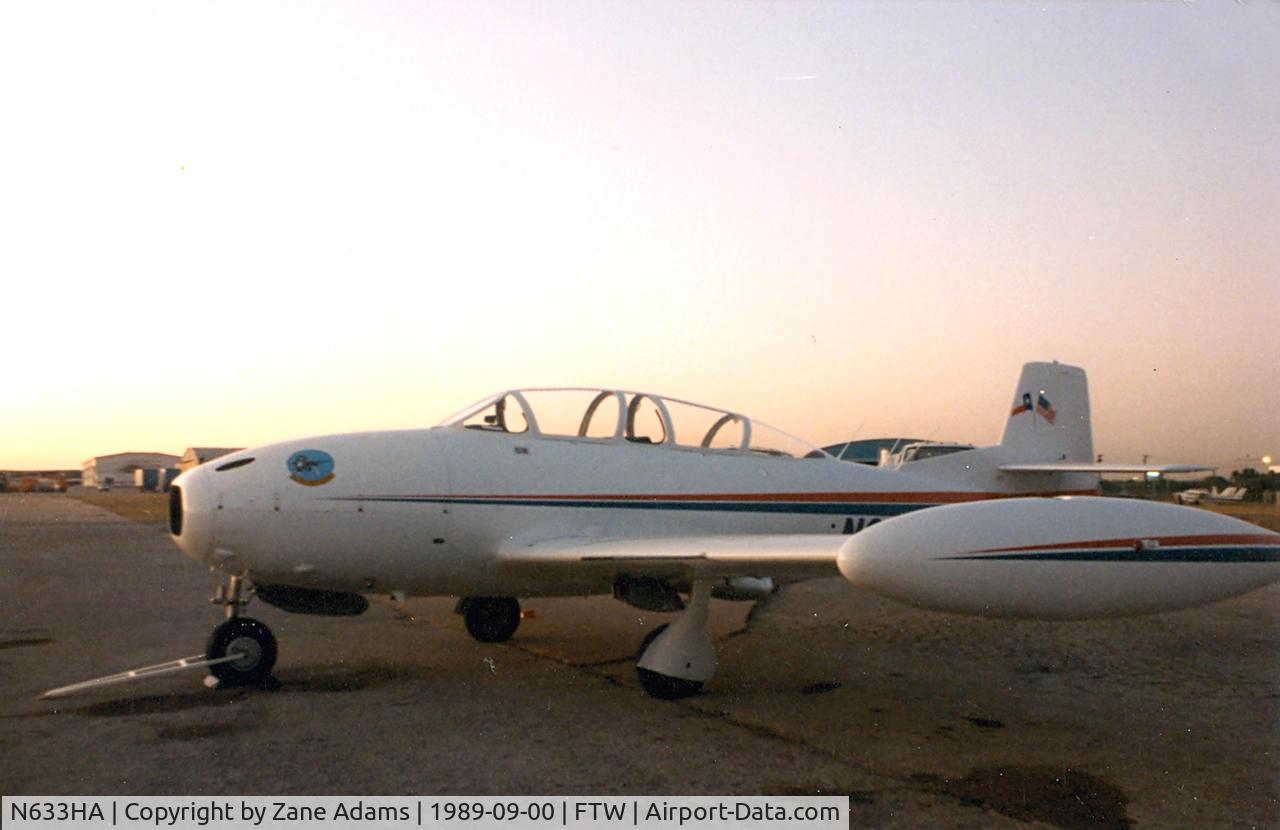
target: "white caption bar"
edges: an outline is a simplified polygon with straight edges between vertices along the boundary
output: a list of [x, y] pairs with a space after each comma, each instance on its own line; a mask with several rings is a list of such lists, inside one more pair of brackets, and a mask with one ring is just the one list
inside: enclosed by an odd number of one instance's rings
[[211, 828], [215, 830], [254, 830], [258, 828], [295, 828], [305, 830], [328, 828], [429, 828], [439, 830], [500, 828], [519, 830], [626, 828], [697, 830], [784, 830], [848, 827], [848, 801], [846, 797], [561, 797], [280, 797], [18, 797], [0, 796], [0, 823], [8, 830], [35, 828], [58, 830], [109, 828], [132, 830]]

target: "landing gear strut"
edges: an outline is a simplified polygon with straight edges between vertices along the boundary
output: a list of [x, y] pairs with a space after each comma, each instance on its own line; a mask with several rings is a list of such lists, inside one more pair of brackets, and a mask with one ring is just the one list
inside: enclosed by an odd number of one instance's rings
[[225, 605], [227, 619], [214, 629], [206, 650], [206, 659], [215, 660], [237, 654], [241, 656], [237, 659], [209, 665], [209, 671], [223, 685], [249, 685], [261, 683], [269, 677], [277, 656], [276, 640], [266, 625], [254, 619], [240, 616], [240, 609], [248, 603], [248, 599], [241, 599], [242, 577], [230, 576], [225, 590], [221, 589], [212, 602]]
[[470, 635], [478, 641], [489, 643], [505, 642], [513, 636], [520, 623], [521, 611], [518, 600], [511, 597], [469, 597], [461, 600], [455, 610], [464, 616], [465, 627]]
[[684, 611], [671, 624], [658, 627], [648, 635], [642, 643], [637, 663], [638, 680], [647, 694], [660, 699], [679, 699], [697, 694], [714, 673], [716, 658], [714, 648], [706, 629], [712, 585], [705, 580], [697, 580], [692, 585], [689, 601]]

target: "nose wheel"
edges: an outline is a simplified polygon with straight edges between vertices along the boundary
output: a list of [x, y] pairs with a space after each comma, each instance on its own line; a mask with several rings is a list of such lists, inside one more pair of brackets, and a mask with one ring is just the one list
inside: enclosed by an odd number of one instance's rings
[[222, 685], [251, 685], [261, 683], [269, 677], [277, 656], [277, 646], [275, 638], [266, 625], [254, 619], [243, 617], [236, 617], [225, 621], [214, 629], [206, 650], [206, 657], [212, 661], [239, 654], [237, 659], [214, 663], [209, 666], [209, 671]]
[[214, 629], [206, 649], [206, 658], [210, 661], [209, 672], [223, 685], [252, 685], [261, 683], [269, 677], [278, 655], [276, 639], [267, 626], [258, 620], [240, 616], [240, 611], [249, 601], [241, 598], [242, 581], [240, 577], [230, 576], [225, 590], [221, 589], [212, 602], [226, 606], [227, 619]]

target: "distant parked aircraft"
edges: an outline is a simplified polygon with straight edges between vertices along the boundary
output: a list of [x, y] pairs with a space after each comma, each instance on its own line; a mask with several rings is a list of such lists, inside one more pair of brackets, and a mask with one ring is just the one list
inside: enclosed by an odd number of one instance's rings
[[1174, 501], [1180, 504], [1197, 504], [1203, 502], [1209, 502], [1218, 503], [1243, 501], [1247, 494], [1247, 487], [1241, 486], [1229, 486], [1219, 490], [1216, 486], [1211, 490], [1206, 490], [1202, 488], [1193, 488], [1174, 494]]

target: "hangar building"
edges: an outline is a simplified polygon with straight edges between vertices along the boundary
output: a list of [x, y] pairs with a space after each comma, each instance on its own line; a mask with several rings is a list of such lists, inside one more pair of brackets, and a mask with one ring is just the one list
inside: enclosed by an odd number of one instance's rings
[[96, 487], [110, 479], [115, 484], [132, 486], [134, 482], [134, 472], [139, 469], [173, 467], [178, 460], [177, 456], [162, 453], [148, 452], [127, 452], [91, 458], [82, 464], [82, 484], [87, 487]]
[[241, 448], [190, 447], [186, 449], [184, 453], [177, 462], [177, 468], [183, 472], [206, 462], [236, 451]]

